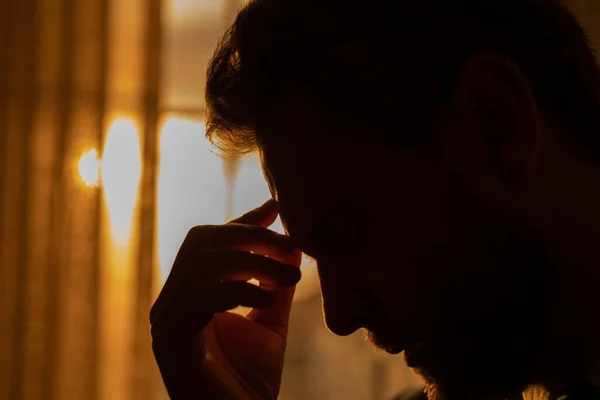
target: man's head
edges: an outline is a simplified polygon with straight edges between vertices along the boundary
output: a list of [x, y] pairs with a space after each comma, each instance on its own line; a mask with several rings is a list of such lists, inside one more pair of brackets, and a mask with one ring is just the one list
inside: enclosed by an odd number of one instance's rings
[[539, 363], [551, 340], [546, 337], [565, 270], [552, 211], [571, 212], [546, 197], [560, 198], [574, 172], [589, 170], [580, 165], [594, 164], [593, 154], [600, 154], [600, 74], [584, 34], [574, 17], [554, 0], [436, 0], [432, 1], [346, 0], [250, 0], [222, 41], [209, 67], [207, 83], [208, 136], [218, 148], [233, 156], [259, 150], [272, 195], [279, 201], [283, 225], [302, 250], [318, 261], [326, 323], [332, 332], [346, 336], [362, 326], [376, 345], [394, 354], [404, 350], [407, 360], [445, 397], [503, 397], [545, 378]]

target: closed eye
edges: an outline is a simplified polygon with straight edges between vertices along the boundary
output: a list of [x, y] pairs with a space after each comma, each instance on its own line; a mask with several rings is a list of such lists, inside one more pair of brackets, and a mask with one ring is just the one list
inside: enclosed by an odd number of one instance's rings
[[344, 215], [339, 218], [333, 218], [319, 225], [314, 228], [309, 240], [309, 244], [313, 255], [324, 254], [339, 256], [348, 255], [358, 248], [366, 238], [367, 222], [363, 216], [355, 215]]

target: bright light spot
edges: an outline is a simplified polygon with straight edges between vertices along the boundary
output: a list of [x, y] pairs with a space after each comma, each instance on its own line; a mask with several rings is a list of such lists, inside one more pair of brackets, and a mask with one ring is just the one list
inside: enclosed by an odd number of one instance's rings
[[96, 149], [90, 149], [85, 152], [81, 157], [78, 166], [80, 177], [84, 184], [91, 187], [95, 187], [99, 185], [100, 163], [98, 158], [98, 154]]
[[126, 243], [131, 233], [134, 212], [137, 199], [141, 173], [141, 160], [138, 129], [132, 120], [128, 118], [118, 118], [110, 125], [103, 155], [101, 172], [104, 191], [112, 227], [112, 232], [115, 239], [122, 244]]
[[200, 121], [181, 119], [174, 116], [166, 119], [160, 132], [159, 147], [160, 151], [157, 196], [157, 230], [158, 256], [162, 279], [160, 284], [164, 283], [177, 253], [188, 231], [195, 225], [223, 223], [225, 218], [225, 183], [223, 177], [221, 159], [211, 151], [211, 147], [205, 136], [205, 125]]

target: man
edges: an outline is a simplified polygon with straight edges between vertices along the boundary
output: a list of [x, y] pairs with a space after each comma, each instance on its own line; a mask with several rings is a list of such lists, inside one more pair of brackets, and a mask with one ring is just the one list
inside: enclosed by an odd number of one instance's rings
[[[280, 385], [288, 317], [302, 251], [317, 260], [326, 326], [336, 335], [348, 335], [362, 327], [375, 346], [393, 354], [404, 352], [405, 361], [423, 376], [429, 399], [508, 399], [534, 394], [542, 398], [600, 399], [600, 150], [600, 73], [579, 22], [556, 0], [253, 0], [245, 6], [221, 42], [210, 65], [207, 79], [208, 136], [226, 155], [235, 156], [258, 150], [274, 200], [228, 224], [193, 228], [185, 240], [167, 282], [151, 313], [155, 355], [172, 398], [276, 399]], [[279, 211], [287, 236], [267, 230]], [[238, 305], [254, 307], [246, 317], [223, 312]], [[245, 282], [252, 277], [261, 281], [260, 288]]]

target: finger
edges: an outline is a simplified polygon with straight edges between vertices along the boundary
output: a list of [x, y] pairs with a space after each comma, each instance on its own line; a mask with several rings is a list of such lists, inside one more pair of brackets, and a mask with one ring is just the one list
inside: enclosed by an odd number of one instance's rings
[[201, 293], [189, 290], [171, 298], [157, 313], [155, 320], [151, 328], [152, 335], [156, 340], [169, 338], [169, 340], [194, 337], [211, 321], [214, 314], [230, 310], [239, 306], [250, 307], [267, 307], [277, 302], [277, 294], [245, 282], [225, 282], [214, 285], [211, 289]]
[[[255, 308], [248, 313], [246, 317], [268, 328], [285, 338], [287, 333], [291, 308], [295, 291], [295, 286], [289, 288], [278, 290], [279, 297], [276, 303], [271, 307], [260, 309]], [[302, 258], [302, 253], [297, 250], [281, 261], [288, 263], [286, 265], [293, 265], [299, 270]]]
[[[190, 256], [179, 274], [170, 274], [164, 286], [151, 311], [151, 323], [156, 317], [156, 313], [168, 303], [172, 297], [177, 297], [180, 292], [185, 291], [203, 292], [216, 283], [226, 281], [240, 281], [244, 282], [254, 278], [272, 288], [279, 288], [293, 286], [299, 281], [301, 274], [298, 268], [292, 265], [285, 265], [273, 259], [260, 255], [238, 250], [201, 250]], [[204, 266], [210, 266], [209, 270]]]
[[209, 274], [200, 268], [191, 268], [189, 273], [187, 279], [194, 280], [210, 279], [210, 281], [246, 281], [253, 278], [265, 283], [267, 286], [279, 288], [293, 286], [299, 281], [301, 274], [299, 269], [293, 265], [287, 265], [270, 258], [260, 255], [238, 250], [206, 250], [198, 252], [197, 259], [191, 261], [192, 265], [199, 265], [203, 263], [208, 263], [216, 266]]
[[185, 253], [203, 249], [234, 249], [250, 251], [273, 257], [282, 257], [294, 250], [295, 245], [289, 236], [280, 234], [271, 230], [265, 228], [231, 222], [224, 225], [203, 225], [194, 227], [188, 232], [179, 252], [178, 257], [185, 256]]
[[278, 214], [278, 210], [277, 201], [274, 199], [270, 199], [259, 207], [255, 209], [250, 211], [243, 215], [229, 222], [232, 223], [243, 224], [263, 227], [265, 228], [270, 226], [276, 219]]
[[[263, 228], [237, 224], [228, 225], [205, 225], [192, 228], [188, 233], [177, 255], [168, 277], [156, 301], [158, 303], [177, 286], [180, 280], [179, 276], [184, 273], [185, 267], [200, 249], [228, 249], [252, 252], [279, 260], [286, 256], [293, 251], [295, 246], [288, 236]], [[195, 260], [194, 262], [205, 270], [209, 270], [213, 264], [209, 261]], [[213, 261], [218, 263], [219, 259]]]
[[224, 282], [220, 284], [221, 288], [220, 290], [222, 299], [219, 304], [219, 309], [215, 312], [223, 312], [231, 310], [239, 306], [255, 308], [262, 308], [270, 306], [276, 303], [278, 296], [276, 292], [264, 289], [246, 282]]

